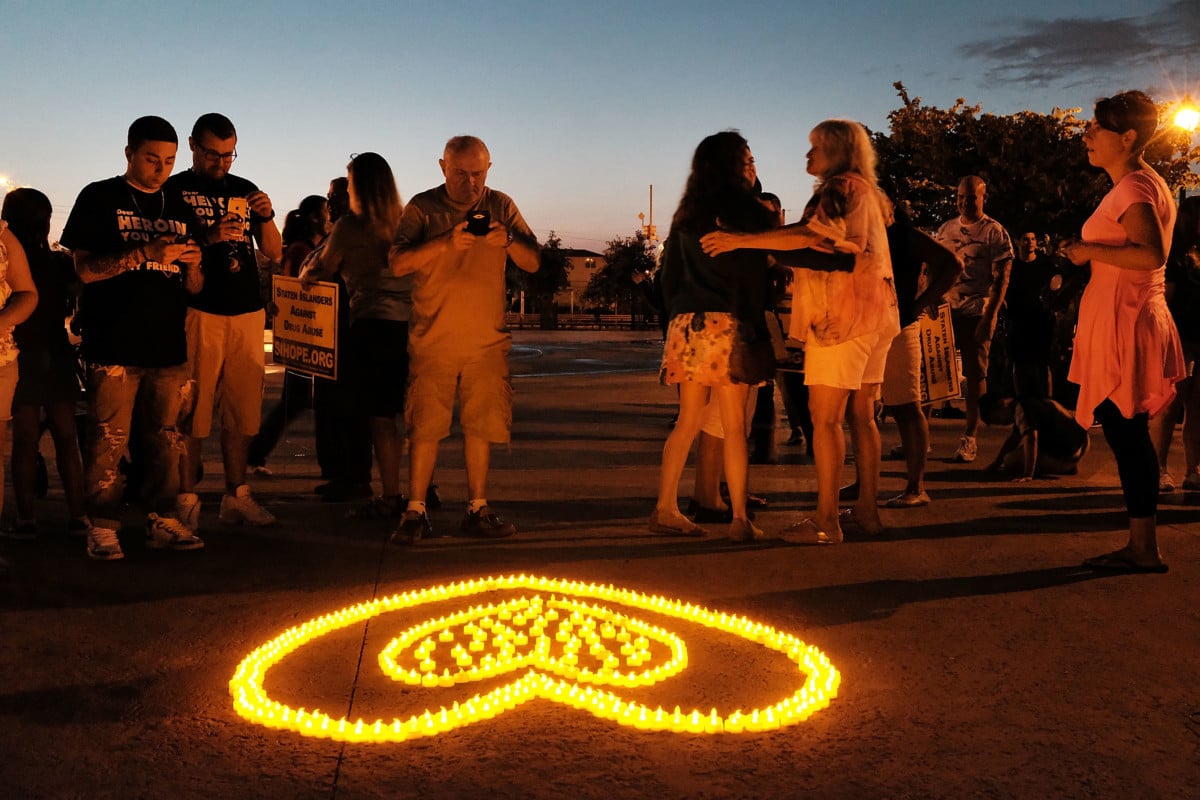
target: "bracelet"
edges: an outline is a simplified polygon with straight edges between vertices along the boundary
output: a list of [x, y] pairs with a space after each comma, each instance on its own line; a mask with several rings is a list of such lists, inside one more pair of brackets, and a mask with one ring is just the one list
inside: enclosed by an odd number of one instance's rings
[[512, 245], [514, 238], [513, 234], [510, 229], [507, 234], [507, 238], [504, 245], [504, 249], [508, 249], [510, 245]]

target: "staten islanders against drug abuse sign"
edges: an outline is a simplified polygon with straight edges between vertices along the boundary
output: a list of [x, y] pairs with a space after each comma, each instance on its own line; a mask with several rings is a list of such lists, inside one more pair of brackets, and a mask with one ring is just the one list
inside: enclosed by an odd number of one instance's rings
[[331, 282], [320, 282], [307, 289], [302, 287], [299, 279], [277, 275], [273, 279], [272, 299], [277, 309], [273, 322], [273, 361], [296, 371], [332, 379], [337, 379], [337, 329], [338, 285]]

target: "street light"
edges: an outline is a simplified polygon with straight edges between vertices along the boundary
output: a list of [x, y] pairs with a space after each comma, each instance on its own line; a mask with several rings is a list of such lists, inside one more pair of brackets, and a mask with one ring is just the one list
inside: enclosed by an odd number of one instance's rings
[[[1190, 151], [1191, 137], [1200, 123], [1200, 111], [1188, 93], [1180, 105], [1173, 118], [1173, 122], [1176, 127], [1188, 132], [1189, 140], [1185, 151]], [[1186, 185], [1180, 185], [1178, 201], [1181, 205], [1186, 197]]]
[[1175, 115], [1173, 121], [1176, 126], [1189, 132], [1194, 132], [1200, 123], [1200, 111], [1192, 100], [1189, 94], [1180, 106]]

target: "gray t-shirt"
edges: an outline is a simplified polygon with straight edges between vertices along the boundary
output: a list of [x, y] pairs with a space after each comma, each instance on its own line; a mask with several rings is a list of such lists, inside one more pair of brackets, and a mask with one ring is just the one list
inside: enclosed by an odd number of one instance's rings
[[[433, 355], [483, 353], [492, 348], [507, 352], [511, 337], [505, 323], [506, 298], [505, 275], [507, 252], [504, 248], [484, 245], [482, 241], [477, 246], [461, 251], [448, 249], [429, 268], [413, 273], [412, 299], [413, 305], [409, 335], [410, 353], [416, 358]], [[465, 222], [469, 210], [488, 210], [493, 221], [503, 224], [513, 235], [534, 239], [533, 235], [512, 199], [500, 192], [486, 187], [477, 203], [469, 205], [454, 204], [443, 185], [415, 195], [405, 208], [394, 245], [401, 250], [415, 247], [440, 236]]]
[[388, 263], [389, 242], [379, 237], [354, 215], [347, 215], [339, 219], [330, 235], [321, 259], [322, 268], [339, 268], [347, 287], [351, 321], [362, 319], [380, 319], [394, 321], [408, 321], [411, 313], [413, 275], [397, 277], [392, 275]]
[[968, 316], [981, 316], [985, 313], [987, 299], [993, 283], [997, 266], [1006, 260], [1012, 261], [1013, 251], [1009, 235], [1002, 225], [985, 215], [975, 223], [969, 223], [958, 217], [950, 220], [942, 225], [935, 236], [936, 240], [957, 254], [964, 263], [964, 270], [946, 295], [946, 300], [955, 311]]

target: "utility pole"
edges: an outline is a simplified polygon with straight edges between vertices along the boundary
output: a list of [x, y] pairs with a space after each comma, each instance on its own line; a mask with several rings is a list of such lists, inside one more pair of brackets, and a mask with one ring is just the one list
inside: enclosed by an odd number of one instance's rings
[[641, 222], [640, 228], [648, 244], [652, 244], [658, 241], [656, 233], [656, 227], [653, 223], [653, 184], [649, 186], [649, 221], [643, 213], [638, 214], [639, 221]]

